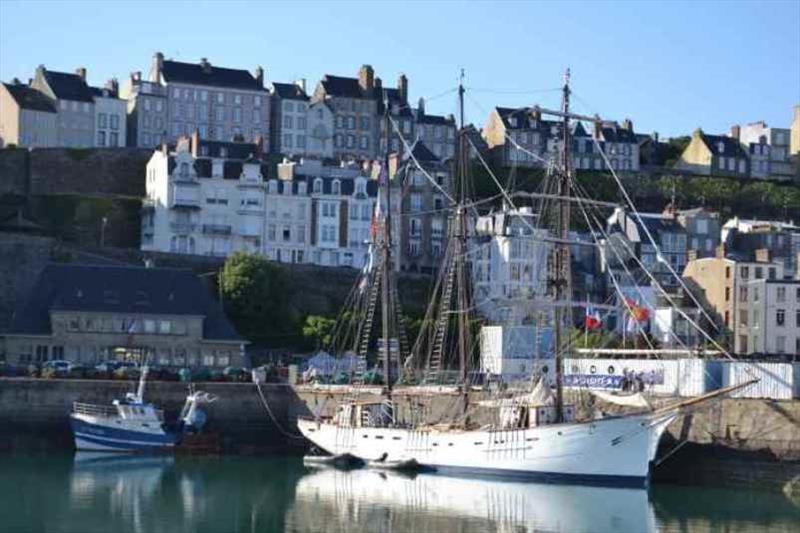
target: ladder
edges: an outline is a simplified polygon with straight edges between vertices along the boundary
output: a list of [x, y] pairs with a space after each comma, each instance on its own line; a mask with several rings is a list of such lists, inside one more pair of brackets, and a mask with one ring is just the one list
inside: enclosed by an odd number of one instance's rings
[[450, 261], [448, 267], [445, 282], [440, 299], [440, 312], [436, 326], [434, 341], [429, 360], [425, 382], [430, 383], [438, 383], [442, 367], [442, 362], [444, 351], [446, 347], [446, 337], [449, 326], [450, 313], [452, 301], [452, 296], [456, 272], [456, 265], [455, 261]]

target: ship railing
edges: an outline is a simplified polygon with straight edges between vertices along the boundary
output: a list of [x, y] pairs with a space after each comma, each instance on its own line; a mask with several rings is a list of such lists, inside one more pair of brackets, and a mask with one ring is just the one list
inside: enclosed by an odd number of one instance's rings
[[83, 403], [77, 402], [73, 402], [73, 413], [89, 416], [100, 417], [106, 417], [106, 418], [118, 416], [118, 412], [116, 407]]

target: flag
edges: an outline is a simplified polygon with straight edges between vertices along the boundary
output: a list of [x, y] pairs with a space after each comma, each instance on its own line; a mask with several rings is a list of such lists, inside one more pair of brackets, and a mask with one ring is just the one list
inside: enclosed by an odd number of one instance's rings
[[597, 329], [602, 327], [602, 320], [600, 316], [599, 310], [593, 307], [587, 307], [585, 317], [585, 328], [588, 330], [593, 329]]
[[630, 314], [632, 318], [638, 322], [644, 322], [648, 320], [650, 315], [649, 309], [645, 306], [640, 304], [636, 301], [631, 298], [626, 298], [626, 303]]

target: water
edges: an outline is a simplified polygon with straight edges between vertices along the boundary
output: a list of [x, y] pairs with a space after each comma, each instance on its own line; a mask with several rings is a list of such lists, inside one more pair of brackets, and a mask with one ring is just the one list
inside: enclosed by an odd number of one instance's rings
[[651, 531], [752, 533], [800, 531], [800, 501], [793, 501], [779, 494], [715, 489], [658, 486], [648, 490], [596, 488], [460, 478], [429, 474], [410, 476], [366, 470], [347, 471], [306, 469], [298, 457], [253, 458], [129, 457], [70, 455], [0, 455], [0, 532], [104, 533], [111, 532], [266, 532], [460, 532], [637, 532]]

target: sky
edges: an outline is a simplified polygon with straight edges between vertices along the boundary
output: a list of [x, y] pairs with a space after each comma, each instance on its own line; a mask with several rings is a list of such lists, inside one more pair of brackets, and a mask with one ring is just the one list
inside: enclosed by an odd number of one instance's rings
[[307, 78], [310, 92], [324, 73], [355, 77], [361, 64], [370, 63], [386, 85], [394, 86], [399, 73], [407, 74], [412, 103], [425, 96], [427, 111], [441, 114], [456, 113], [458, 106], [455, 92], [461, 68], [465, 71], [467, 121], [482, 125], [493, 106], [558, 106], [564, 70], [570, 67], [574, 111], [616, 120], [631, 118], [637, 132], [658, 132], [664, 137], [688, 134], [699, 126], [709, 133], [725, 133], [732, 124], [763, 120], [774, 127], [790, 127], [794, 105], [800, 105], [800, 0], [662, 2], [462, 2], [454, 1], [358, 2], [168, 2], [0, 0], [0, 80], [32, 78], [37, 65], [68, 72], [84, 65], [91, 85], [100, 85], [113, 76], [124, 81], [131, 71], [142, 70], [147, 75], [153, 53], [161, 51], [169, 58], [196, 63], [204, 56], [214, 65], [253, 70], [258, 64], [264, 67], [268, 82]]

